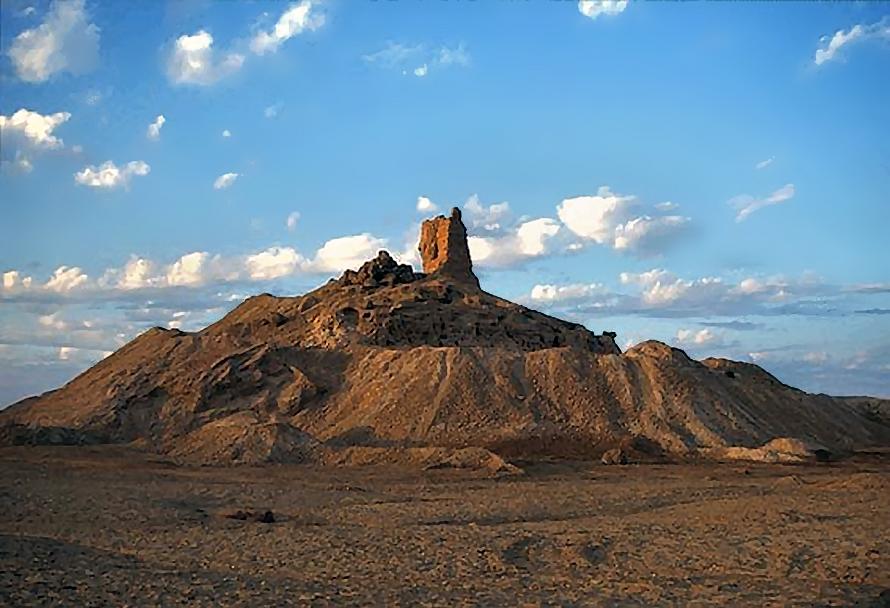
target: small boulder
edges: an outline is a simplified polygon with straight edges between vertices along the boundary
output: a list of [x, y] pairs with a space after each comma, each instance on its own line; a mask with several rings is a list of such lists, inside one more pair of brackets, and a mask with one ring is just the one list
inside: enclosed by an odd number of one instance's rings
[[614, 448], [604, 452], [601, 458], [601, 463], [605, 465], [623, 465], [628, 464], [628, 458], [626, 453], [620, 448]]

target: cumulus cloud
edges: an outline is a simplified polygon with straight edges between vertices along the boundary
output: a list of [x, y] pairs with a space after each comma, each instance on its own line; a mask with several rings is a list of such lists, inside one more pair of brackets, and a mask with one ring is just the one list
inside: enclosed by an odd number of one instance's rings
[[[683, 232], [690, 222], [690, 218], [677, 215], [662, 216], [638, 215], [636, 210], [639, 205], [635, 196], [614, 194], [606, 185], [598, 189], [597, 194], [564, 199], [557, 207], [557, 215], [564, 225], [574, 234], [595, 243], [643, 256], [658, 254]], [[675, 209], [675, 203], [660, 203], [660, 210]]]
[[137, 176], [146, 176], [150, 171], [150, 166], [143, 161], [132, 161], [121, 167], [116, 166], [113, 162], [109, 160], [99, 166], [89, 166], [74, 174], [74, 180], [78, 184], [100, 189], [113, 189], [121, 187], [127, 188], [132, 177]]
[[230, 138], [232, 134], [231, 133], [228, 129], [224, 129], [221, 134], [222, 137], [225, 138]]
[[870, 39], [877, 39], [890, 40], [890, 19], [886, 18], [871, 24], [857, 24], [846, 30], [838, 30], [831, 36], [823, 36], [820, 40], [820, 47], [816, 51], [814, 57], [814, 65], [819, 66], [838, 57], [841, 49], [856, 41], [862, 41]]
[[300, 217], [300, 213], [296, 211], [292, 211], [287, 217], [285, 223], [288, 231], [293, 232], [295, 231], [299, 221]]
[[550, 252], [550, 241], [559, 231], [559, 223], [550, 218], [540, 218], [520, 223], [514, 230], [494, 236], [470, 236], [467, 240], [473, 262], [481, 266], [506, 266], [528, 259], [541, 256]]
[[345, 270], [358, 268], [364, 262], [376, 256], [380, 249], [386, 249], [386, 240], [375, 237], [367, 232], [362, 234], [335, 238], [327, 241], [319, 248], [314, 257], [306, 266], [307, 270], [315, 272], [341, 272]]
[[604, 186], [599, 188], [597, 194], [592, 196], [582, 196], [565, 199], [557, 206], [557, 214], [559, 218], [568, 229], [577, 235], [603, 245], [609, 245], [613, 242], [615, 229], [629, 218], [633, 206], [636, 200], [634, 196], [623, 196], [612, 193], [608, 187]]
[[790, 183], [778, 189], [768, 196], [759, 198], [746, 194], [740, 195], [733, 198], [728, 201], [729, 205], [736, 209], [737, 213], [736, 218], [736, 222], [742, 222], [755, 212], [762, 208], [786, 202], [795, 196], [795, 186]]
[[160, 133], [161, 129], [166, 122], [166, 118], [162, 115], [158, 115], [154, 121], [148, 126], [146, 135], [149, 139], [154, 140], [158, 140], [160, 137]]
[[417, 200], [416, 206], [416, 210], [421, 213], [431, 213], [436, 211], [438, 207], [432, 200], [427, 197], [423, 196], [419, 196]]
[[69, 112], [59, 112], [52, 114], [43, 115], [37, 112], [23, 108], [18, 110], [10, 116], [0, 115], [0, 135], [4, 142], [25, 144], [36, 149], [57, 149], [63, 147], [63, 140], [54, 134], [55, 129], [70, 119], [71, 115]]
[[665, 246], [685, 228], [690, 221], [690, 218], [676, 215], [659, 217], [652, 217], [646, 215], [631, 220], [615, 227], [614, 240], [613, 245], [614, 249], [635, 252], [641, 255], [656, 255], [662, 251]]
[[209, 253], [205, 252], [192, 252], [181, 257], [169, 267], [166, 273], [166, 284], [172, 286], [194, 286], [203, 284], [207, 279], [207, 268], [210, 257]]
[[413, 70], [413, 74], [417, 77], [423, 77], [427, 75], [429, 69], [427, 64], [425, 63]]
[[581, 14], [591, 19], [595, 19], [602, 15], [608, 16], [620, 14], [627, 8], [628, 0], [579, 0], [578, 5], [578, 9]]
[[239, 173], [231, 172], [220, 175], [216, 178], [213, 183], [213, 189], [219, 190], [228, 188], [234, 184], [237, 179], [240, 175]]
[[99, 28], [90, 22], [86, 12], [84, 0], [55, 0], [50, 6], [49, 11], [41, 24], [35, 28], [23, 31], [14, 39], [9, 49], [8, 54], [18, 77], [26, 82], [37, 83], [45, 82], [56, 73], [65, 72], [77, 75], [88, 72], [94, 68], [98, 61], [99, 39]]
[[183, 35], [176, 39], [167, 61], [167, 76], [171, 83], [204, 86], [212, 85], [223, 78], [233, 74], [241, 68], [244, 62], [244, 55], [230, 51], [220, 58], [220, 54], [213, 47], [214, 36], [204, 30], [200, 30], [193, 35]]
[[88, 276], [78, 267], [61, 266], [55, 270], [53, 274], [45, 285], [45, 289], [60, 293], [66, 293], [85, 286], [88, 280]]
[[280, 17], [270, 31], [259, 31], [250, 42], [250, 48], [253, 53], [260, 55], [276, 52], [282, 43], [293, 37], [298, 35], [307, 30], [312, 31], [321, 27], [325, 21], [325, 15], [318, 12], [317, 3], [310, 0], [304, 0], [301, 2], [292, 4]]
[[719, 336], [710, 330], [705, 328], [697, 331], [688, 329], [682, 329], [678, 330], [676, 337], [679, 344], [701, 346], [715, 343], [719, 341]]
[[585, 300], [595, 296], [600, 296], [609, 292], [601, 283], [594, 283], [592, 284], [572, 284], [559, 286], [551, 284], [539, 284], [534, 286], [531, 290], [530, 297], [532, 301], [549, 303], [560, 302], [571, 302]]
[[2, 278], [2, 283], [4, 290], [12, 291], [18, 289], [27, 289], [31, 287], [32, 283], [32, 277], [28, 276], [24, 276], [18, 271], [12, 270], [3, 273]]
[[14, 173], [29, 173], [33, 170], [32, 156], [48, 150], [56, 150], [64, 147], [64, 141], [53, 133], [58, 127], [69, 120], [72, 115], [68, 112], [59, 112], [52, 114], [43, 115], [38, 112], [22, 108], [8, 116], [0, 114], [0, 164], [3, 170]]
[[483, 206], [477, 194], [472, 194], [465, 202], [463, 206], [464, 213], [463, 220], [471, 229], [482, 230], [489, 232], [496, 232], [502, 228], [502, 223], [510, 217], [510, 210], [509, 203], [505, 202], [497, 203], [487, 206]]
[[269, 280], [293, 274], [306, 260], [294, 249], [289, 247], [273, 247], [259, 253], [246, 257], [246, 267], [249, 278], [253, 280]]
[[528, 298], [545, 306], [559, 308], [561, 298], [540, 298], [544, 286], [551, 293], [565, 286], [567, 293], [582, 294], [572, 300], [572, 311], [606, 309], [617, 314], [629, 314], [653, 317], [702, 317], [727, 316], [735, 318], [727, 323], [712, 325], [728, 329], [751, 329], [757, 325], [735, 320], [738, 316], [750, 314], [769, 315], [839, 315], [836, 301], [844, 296], [845, 290], [825, 283], [816, 277], [806, 274], [796, 279], [781, 277], [747, 277], [740, 280], [731, 280], [717, 276], [683, 279], [664, 269], [654, 269], [640, 273], [624, 272], [619, 275], [621, 292], [590, 291], [587, 298], [576, 284], [535, 286]]
[[157, 276], [157, 265], [152, 261], [142, 257], [132, 256], [122, 269], [109, 269], [100, 281], [103, 286], [110, 286], [125, 290], [141, 289], [161, 285], [161, 277]]

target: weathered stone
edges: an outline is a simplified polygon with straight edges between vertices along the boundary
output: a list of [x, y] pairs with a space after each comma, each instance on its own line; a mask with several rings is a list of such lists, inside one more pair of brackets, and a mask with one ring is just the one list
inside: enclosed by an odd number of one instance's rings
[[429, 274], [437, 273], [459, 282], [479, 287], [479, 282], [472, 269], [466, 229], [462, 221], [460, 209], [454, 207], [449, 218], [441, 215], [423, 222], [419, 247], [424, 272]]
[[602, 455], [601, 460], [602, 464], [609, 465], [623, 465], [628, 463], [628, 459], [626, 453], [620, 448], [614, 448], [607, 451]]

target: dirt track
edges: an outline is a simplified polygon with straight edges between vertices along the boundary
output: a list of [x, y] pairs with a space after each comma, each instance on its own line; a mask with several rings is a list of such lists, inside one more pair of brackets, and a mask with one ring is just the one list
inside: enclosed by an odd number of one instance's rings
[[[740, 465], [637, 465], [609, 467], [587, 463], [532, 466], [526, 476], [493, 478], [464, 471], [411, 471], [373, 468], [323, 469], [295, 466], [232, 469], [176, 468], [135, 451], [104, 448], [8, 448], [0, 450], [0, 605], [141, 606], [172, 605], [479, 605], [890, 606], [890, 463], [847, 463], [816, 466]], [[271, 524], [225, 518], [236, 510], [273, 511], [277, 521]]]

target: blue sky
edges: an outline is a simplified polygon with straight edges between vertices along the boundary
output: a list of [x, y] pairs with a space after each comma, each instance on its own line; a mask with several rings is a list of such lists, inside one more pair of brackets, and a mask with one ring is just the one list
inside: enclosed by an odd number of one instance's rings
[[759, 363], [783, 380], [811, 391], [890, 396], [890, 266], [886, 239], [890, 202], [890, 3], [471, 2], [467, 1], [142, 2], [9, 0], [0, 5], [0, 135], [2, 139], [0, 273], [0, 404], [61, 384], [153, 324], [199, 330], [252, 293], [300, 294], [384, 248], [414, 264], [418, 221], [455, 204], [463, 207], [478, 273], [487, 290], [600, 330], [615, 330], [622, 348], [651, 337], [682, 347], [696, 357], [725, 356]]

